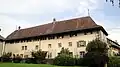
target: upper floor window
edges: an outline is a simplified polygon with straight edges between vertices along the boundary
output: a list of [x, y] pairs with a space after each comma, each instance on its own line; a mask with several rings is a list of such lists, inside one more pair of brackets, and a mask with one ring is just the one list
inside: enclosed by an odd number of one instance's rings
[[25, 46], [25, 50], [27, 50], [27, 46]]
[[35, 47], [36, 50], [39, 48], [37, 44]]
[[87, 32], [84, 32], [84, 35], [87, 35]]
[[71, 47], [72, 46], [72, 42], [68, 42], [69, 46]]
[[48, 44], [48, 48], [51, 48], [51, 44]]
[[78, 41], [77, 43], [77, 47], [82, 47], [86, 46], [86, 41], [85, 41], [81, 40], [83, 41]]
[[92, 30], [90, 33], [93, 34]]
[[58, 43], [58, 47], [62, 47], [62, 44], [60, 43]]
[[50, 36], [49, 38], [48, 36], [48, 40], [56, 38], [54, 36]]
[[64, 38], [64, 35], [57, 35], [57, 39], [58, 39], [61, 38], [59, 39]]
[[22, 50], [24, 50], [24, 46], [22, 46]]
[[77, 36], [77, 33], [72, 33], [71, 32], [70, 37]]

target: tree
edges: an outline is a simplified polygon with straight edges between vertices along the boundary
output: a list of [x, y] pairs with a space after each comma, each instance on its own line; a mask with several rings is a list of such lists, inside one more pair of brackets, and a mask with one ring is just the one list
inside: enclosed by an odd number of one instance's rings
[[[113, 7], [115, 3], [115, 0], [109, 0], [109, 3], [110, 1]], [[117, 0], [119, 5], [119, 9], [120, 7], [120, 0]], [[105, 1], [108, 2], [108, 0]]]
[[87, 53], [86, 54], [84, 58], [84, 61], [86, 64], [87, 65], [90, 67], [94, 67], [92, 66], [99, 67], [104, 67], [104, 66], [108, 61], [108, 48], [106, 43], [101, 41], [102, 40], [96, 39], [88, 43], [87, 47], [86, 48]]
[[45, 51], [40, 50], [36, 51], [32, 51], [31, 54], [34, 59], [36, 62], [37, 63], [45, 63], [42, 61], [44, 61], [47, 54], [47, 52]]
[[58, 56], [56, 57], [55, 58], [53, 62], [53, 64], [60, 66], [71, 66], [75, 65], [75, 61], [72, 55], [71, 53], [70, 55], [70, 50], [69, 52], [68, 48], [62, 48]]

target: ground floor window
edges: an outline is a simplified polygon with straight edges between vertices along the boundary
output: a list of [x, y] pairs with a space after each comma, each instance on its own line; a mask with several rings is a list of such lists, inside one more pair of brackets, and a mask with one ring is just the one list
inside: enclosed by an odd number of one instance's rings
[[85, 54], [85, 51], [81, 51], [80, 54], [80, 58], [83, 58]]

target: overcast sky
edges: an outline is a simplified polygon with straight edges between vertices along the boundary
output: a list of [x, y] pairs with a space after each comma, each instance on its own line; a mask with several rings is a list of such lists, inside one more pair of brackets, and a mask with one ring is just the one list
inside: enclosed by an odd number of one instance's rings
[[0, 35], [4, 36], [5, 37], [9, 35], [9, 34], [15, 30], [16, 30], [16, 27], [21, 26], [21, 28], [25, 28], [30, 27], [47, 23], [50, 23], [54, 17], [57, 20], [69, 19], [73, 18], [87, 16], [88, 14], [88, 8], [89, 10], [90, 15], [96, 23], [103, 26], [109, 34], [109, 36], [108, 37], [114, 40], [118, 40], [120, 44], [120, 35], [119, 37], [120, 31], [120, 12], [120, 8], [118, 8], [118, 2], [114, 7], [109, 3], [104, 2], [107, 0], [0, 0], [0, 28], [2, 29], [0, 33]]

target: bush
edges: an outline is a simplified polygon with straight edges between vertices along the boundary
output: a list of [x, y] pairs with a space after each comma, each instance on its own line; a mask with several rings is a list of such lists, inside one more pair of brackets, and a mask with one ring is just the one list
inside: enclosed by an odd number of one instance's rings
[[71, 66], [75, 65], [75, 59], [72, 57], [68, 55], [63, 54], [58, 56], [54, 59], [54, 62], [53, 60], [54, 65], [63, 66]]
[[32, 56], [35, 61], [35, 63], [39, 63], [37, 64], [41, 63], [45, 63], [45, 58], [47, 54], [47, 52], [40, 50], [36, 51], [31, 52], [31, 54]]
[[67, 49], [62, 48], [59, 55], [54, 59], [53, 64], [61, 66], [71, 66], [75, 65], [75, 59], [74, 59], [72, 54], [69, 53], [71, 52]]
[[13, 60], [14, 63], [20, 63], [22, 61], [22, 57], [18, 55], [14, 57]]
[[108, 67], [120, 67], [120, 56], [116, 57], [110, 57], [108, 65]]
[[10, 52], [6, 53], [4, 53], [1, 57], [1, 61], [4, 62], [12, 62], [11, 55], [12, 57], [12, 53]]

